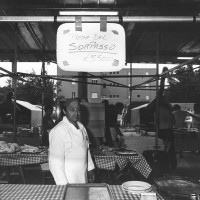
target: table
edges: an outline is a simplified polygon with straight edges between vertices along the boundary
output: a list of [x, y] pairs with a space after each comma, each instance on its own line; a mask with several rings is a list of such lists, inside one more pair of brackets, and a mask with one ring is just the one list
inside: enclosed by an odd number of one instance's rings
[[97, 150], [92, 149], [94, 150], [91, 150], [92, 155], [94, 158], [95, 163], [97, 168], [100, 169], [109, 170], [114, 171], [116, 168], [116, 164], [119, 168], [119, 170], [123, 170], [130, 162], [130, 167], [134, 167], [136, 169], [146, 178], [149, 176], [152, 170], [151, 168], [143, 156], [138, 152], [138, 154], [136, 155], [118, 155], [113, 152], [106, 151], [102, 152], [102, 151], [95, 149]]
[[[116, 169], [116, 165], [119, 169], [118, 173], [119, 172], [120, 172], [124, 169], [126, 170], [130, 168], [125, 169], [128, 164], [129, 166], [134, 168], [138, 171], [146, 178], [149, 176], [152, 170], [147, 162], [143, 156], [138, 152], [138, 155], [131, 156], [117, 155], [112, 152], [107, 152], [102, 153], [102, 151], [97, 151], [93, 150], [91, 150], [92, 155], [97, 168], [100, 169], [115, 171]], [[7, 154], [6, 153], [2, 154], [0, 154], [0, 166], [13, 167], [13, 166], [17, 166], [19, 170], [23, 183], [26, 183], [23, 171], [23, 166], [31, 165], [36, 164], [48, 163], [48, 154], [47, 152], [43, 152], [38, 154], [23, 154], [19, 152], [15, 153]], [[7, 173], [9, 179], [9, 168]]]
[[48, 162], [48, 154], [44, 152], [37, 154], [23, 154], [18, 152], [16, 153], [9, 153], [11, 154], [5, 153], [1, 153], [0, 156], [0, 166], [18, 166], [36, 164], [40, 164]]
[[[1, 184], [0, 187], [0, 199], [3, 200], [54, 200], [63, 200], [67, 186], [45, 185], [30, 185], [10, 184]], [[140, 196], [137, 194], [132, 194], [125, 191], [124, 191], [120, 185], [109, 185], [109, 188], [115, 200], [140, 200]], [[157, 199], [159, 200], [163, 200], [163, 199], [158, 193], [157, 195]]]
[[20, 177], [22, 178], [23, 183], [26, 183], [24, 175], [23, 168], [22, 166], [24, 166], [36, 164], [40, 164], [48, 162], [48, 156], [47, 152], [43, 152], [38, 154], [39, 153], [33, 154], [23, 154], [19, 152], [15, 153], [1, 153], [0, 156], [0, 166], [4, 167], [8, 167], [6, 169], [7, 179], [8, 177], [8, 183], [10, 180], [10, 175], [11, 167], [18, 167]]
[[200, 150], [200, 132], [196, 131], [198, 130], [188, 129], [190, 130], [184, 129], [176, 129], [174, 130], [175, 138], [175, 146], [176, 152], [191, 151], [195, 152]]
[[[122, 144], [125, 148], [130, 149], [137, 149], [142, 155], [143, 151], [149, 150], [153, 150], [155, 145], [155, 137], [150, 136], [146, 136], [142, 135], [136, 136], [130, 134], [128, 135], [127, 136], [125, 131], [123, 138], [122, 136]], [[164, 150], [166, 149], [166, 145], [164, 141], [158, 138], [158, 145], [159, 149], [157, 150]]]

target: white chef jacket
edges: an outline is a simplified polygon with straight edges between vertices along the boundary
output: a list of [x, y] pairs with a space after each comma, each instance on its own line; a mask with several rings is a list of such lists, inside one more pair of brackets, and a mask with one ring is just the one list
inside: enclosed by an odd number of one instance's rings
[[68, 121], [67, 117], [63, 117], [63, 120], [52, 129], [49, 134], [49, 167], [52, 174], [57, 185], [64, 185], [68, 183], [87, 183], [87, 171], [94, 169], [94, 164], [92, 160], [90, 152], [88, 149], [89, 144], [88, 137], [85, 127], [79, 122], [77, 122], [79, 129], [78, 129], [72, 124]]

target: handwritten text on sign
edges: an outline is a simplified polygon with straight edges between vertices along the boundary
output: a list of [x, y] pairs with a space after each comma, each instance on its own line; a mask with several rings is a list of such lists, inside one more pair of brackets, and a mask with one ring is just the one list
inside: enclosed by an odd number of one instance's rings
[[58, 66], [62, 69], [66, 71], [76, 71], [95, 72], [118, 71], [122, 69], [125, 63], [125, 35], [124, 30], [122, 26], [118, 24], [107, 24], [107, 32], [100, 32], [100, 23], [93, 23], [89, 24], [84, 22], [82, 25], [82, 31], [75, 31], [75, 24], [63, 24], [59, 27], [57, 35], [57, 60]]

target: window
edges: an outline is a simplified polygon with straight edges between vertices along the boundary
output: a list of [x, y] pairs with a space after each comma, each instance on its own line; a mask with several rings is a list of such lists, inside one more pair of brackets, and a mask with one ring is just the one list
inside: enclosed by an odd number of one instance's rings
[[137, 95], [138, 99], [140, 96], [141, 95]]
[[77, 79], [72, 79], [72, 84], [75, 85], [76, 83], [77, 82], [73, 82]]
[[98, 82], [98, 80], [96, 79], [92, 79], [92, 83], [97, 84]]
[[109, 72], [109, 74], [119, 74], [119, 72], [117, 71], [115, 72]]
[[149, 100], [149, 96], [146, 96], [146, 100]]
[[109, 98], [105, 95], [101, 96], [101, 99], [107, 99]]
[[92, 93], [92, 97], [90, 98], [98, 98], [98, 93]]

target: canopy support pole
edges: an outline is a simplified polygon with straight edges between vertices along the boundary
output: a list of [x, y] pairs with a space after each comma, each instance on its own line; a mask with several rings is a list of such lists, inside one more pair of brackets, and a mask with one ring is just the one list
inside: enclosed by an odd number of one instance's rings
[[130, 64], [130, 85], [129, 90], [130, 100], [130, 104], [131, 106], [132, 98], [132, 88], [131, 90], [132, 82], [132, 61]]
[[[44, 133], [43, 130], [43, 123], [44, 109], [44, 102], [45, 94], [44, 93], [46, 85], [46, 81], [44, 77], [43, 76], [42, 78], [42, 116], [41, 129], [40, 136], [39, 134], [40, 140], [40, 145], [42, 145], [42, 137]], [[45, 76], [43, 75], [47, 74], [45, 72], [45, 63], [43, 60], [42, 65], [42, 71], [41, 75]]]
[[14, 91], [14, 104], [13, 119], [14, 117], [13, 122], [13, 130], [14, 138], [14, 142], [17, 142], [17, 136], [16, 119], [16, 99], [17, 85], [16, 87], [17, 81], [17, 75], [16, 77], [17, 71], [17, 59], [18, 55], [17, 51], [18, 37], [18, 24], [16, 24], [15, 29], [15, 34], [14, 32], [15, 36], [14, 57], [14, 62], [12, 62], [12, 72], [14, 75], [14, 77], [12, 77], [12, 87]]
[[[155, 115], [156, 121], [155, 119], [156, 125], [156, 130], [155, 145], [155, 150], [158, 149], [158, 141], [159, 125], [159, 87], [158, 83], [159, 85], [159, 80], [157, 77], [156, 82], [156, 111]], [[158, 78], [159, 76], [159, 31], [157, 31], [156, 34], [156, 74]]]
[[[196, 15], [198, 16], [107, 16], [107, 22], [115, 23], [119, 23], [123, 20], [123, 23], [135, 22], [153, 23], [151, 22], [158, 23], [165, 22], [170, 23], [174, 22], [178, 23], [195, 22], [199, 23], [200, 21], [200, 16]], [[76, 22], [76, 16], [27, 16], [0, 16], [0, 22], [55, 22], [62, 23], [60, 22], [72, 23]], [[96, 23], [102, 21], [100, 20], [101, 16], [95, 16], [97, 15], [93, 16], [82, 16], [81, 18], [82, 22], [92, 23]]]

